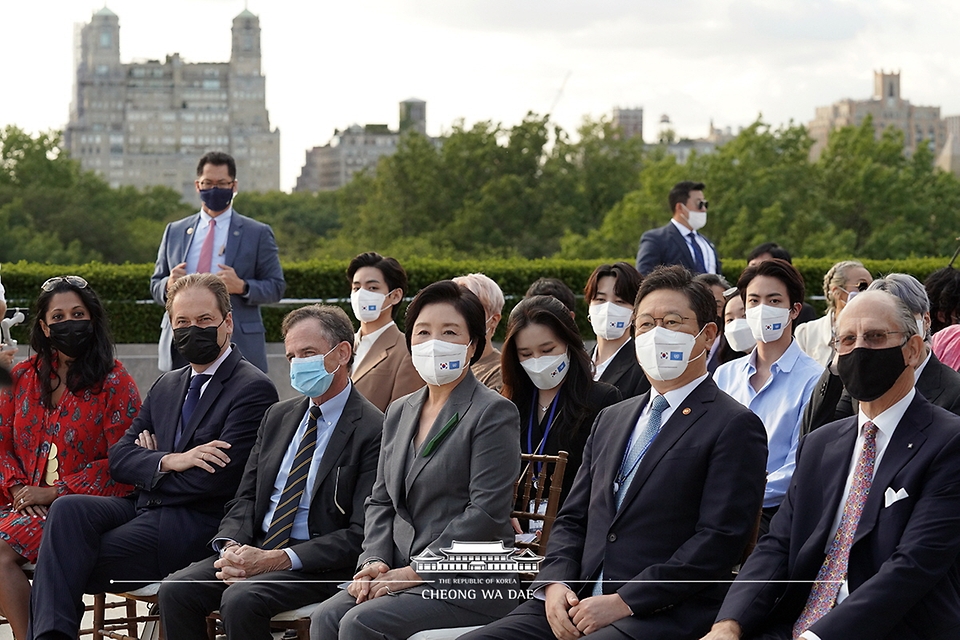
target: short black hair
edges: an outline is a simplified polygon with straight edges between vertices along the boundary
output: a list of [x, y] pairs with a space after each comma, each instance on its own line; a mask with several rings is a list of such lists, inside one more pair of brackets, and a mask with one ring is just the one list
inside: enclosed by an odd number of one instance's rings
[[[391, 257], [385, 257], [375, 252], [365, 252], [354, 257], [350, 262], [347, 269], [348, 286], [352, 286], [353, 278], [357, 271], [363, 267], [372, 267], [378, 269], [383, 275], [386, 284], [391, 292], [399, 288], [404, 295], [408, 288], [408, 278], [406, 272], [397, 260]], [[399, 305], [394, 305], [391, 311], [392, 317], [396, 320]]]
[[414, 325], [423, 308], [430, 304], [445, 303], [455, 308], [465, 320], [470, 337], [475, 346], [475, 352], [470, 362], [471, 366], [482, 357], [486, 344], [486, 314], [480, 299], [470, 290], [457, 284], [451, 280], [443, 280], [429, 285], [418, 292], [407, 308], [405, 318], [405, 333], [407, 349], [411, 350]]
[[805, 286], [803, 278], [799, 271], [790, 263], [784, 260], [775, 258], [771, 260], [761, 262], [753, 266], [748, 266], [742, 273], [738, 281], [737, 286], [742, 300], [746, 305], [747, 288], [751, 281], [758, 276], [772, 277], [780, 281], [786, 286], [788, 295], [791, 305], [803, 304], [805, 299]]
[[235, 180], [237, 172], [234, 158], [230, 155], [224, 152], [218, 151], [212, 151], [206, 153], [201, 157], [197, 166], [197, 176], [200, 177], [206, 164], [211, 164], [215, 166], [227, 166], [230, 177]]
[[545, 295], [554, 297], [562, 303], [571, 312], [575, 312], [576, 301], [576, 297], [572, 289], [562, 281], [556, 278], [545, 277], [541, 277], [531, 284], [523, 298], [529, 298], [539, 295]]
[[923, 283], [929, 299], [931, 322], [931, 333], [935, 333], [951, 324], [955, 324], [960, 316], [960, 271], [952, 267], [945, 267], [932, 272]]
[[585, 299], [588, 305], [596, 297], [600, 278], [608, 277], [615, 277], [614, 290], [615, 294], [624, 301], [633, 304], [643, 278], [632, 264], [624, 262], [619, 262], [612, 264], [603, 264], [597, 267], [589, 278], [584, 289]]
[[690, 196], [690, 192], [695, 191], [703, 191], [705, 187], [705, 183], [690, 181], [683, 181], [676, 184], [671, 190], [668, 198], [671, 216], [675, 210], [677, 204], [680, 203], [685, 205]]
[[792, 264], [792, 259], [789, 252], [776, 242], [767, 242], [754, 247], [750, 252], [747, 257], [748, 262], [753, 260], [764, 254], [768, 254], [773, 258], [782, 260], [788, 263]]
[[643, 298], [654, 291], [667, 289], [681, 292], [687, 297], [691, 307], [695, 313], [699, 330], [709, 323], [716, 323], [717, 315], [717, 307], [715, 298], [707, 285], [694, 279], [694, 274], [686, 268], [679, 265], [671, 266], [660, 266], [644, 278], [639, 290], [634, 307], [635, 315]]

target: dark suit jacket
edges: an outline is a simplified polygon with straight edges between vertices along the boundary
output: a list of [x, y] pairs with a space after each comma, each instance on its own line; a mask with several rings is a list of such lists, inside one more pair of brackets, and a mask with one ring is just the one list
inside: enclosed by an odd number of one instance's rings
[[626, 399], [646, 393], [650, 388], [650, 383], [637, 359], [633, 339], [631, 339], [616, 353], [599, 379], [599, 381], [615, 386], [620, 392], [622, 399]]
[[[318, 572], [340, 569], [346, 579], [352, 576], [363, 539], [364, 502], [370, 494], [375, 477], [379, 453], [383, 414], [352, 387], [343, 412], [321, 458], [316, 476], [308, 517], [311, 539], [290, 546], [301, 561], [305, 572]], [[275, 404], [265, 414], [235, 499], [229, 505], [216, 538], [230, 538], [242, 544], [256, 544], [263, 536], [263, 524], [283, 458], [308, 407], [309, 398], [298, 397]]]
[[[267, 376], [243, 358], [236, 348], [221, 364], [203, 392], [189, 424], [185, 425], [179, 444], [174, 444], [182, 406], [191, 378], [189, 367], [169, 372], [159, 377], [147, 394], [140, 412], [122, 438], [109, 449], [110, 474], [116, 481], [134, 485], [137, 490], [134, 496], [138, 510], [156, 510], [160, 512], [161, 547], [158, 551], [162, 566], [174, 571], [205, 554], [195, 555], [214, 534], [226, 503], [236, 492], [250, 451], [254, 444], [258, 426], [267, 408], [278, 400], [276, 388]], [[185, 451], [217, 439], [229, 442], [232, 448], [226, 450], [231, 462], [212, 473], [195, 467], [182, 472], [159, 473], [160, 459], [168, 453]], [[158, 450], [149, 450], [136, 445], [136, 438], [144, 430], [152, 432], [158, 441]]]
[[[681, 265], [695, 273], [701, 273], [695, 264], [688, 242], [677, 228], [672, 221], [661, 227], [649, 230], [642, 234], [636, 260], [636, 268], [644, 276], [650, 274], [658, 265]], [[706, 237], [701, 235], [713, 251], [716, 261], [716, 272], [721, 273], [721, 262], [714, 246]]]
[[759, 418], [719, 389], [708, 377], [677, 407], [643, 457], [619, 511], [615, 511], [613, 484], [629, 439], [649, 394], [623, 401], [602, 411], [594, 424], [574, 486], [553, 527], [545, 559], [533, 588], [549, 582], [566, 582], [582, 594], [589, 594], [602, 567], [604, 578], [603, 593], [618, 593], [635, 614], [612, 624], [629, 637], [675, 638], [678, 626], [690, 630], [690, 619], [696, 619], [695, 632], [706, 633], [725, 592], [732, 567], [737, 564], [750, 538], [761, 506], [765, 481], [766, 433]]
[[[247, 359], [263, 371], [267, 370], [264, 330], [259, 305], [279, 302], [285, 290], [285, 282], [273, 233], [270, 226], [239, 214], [235, 209], [232, 213], [227, 245], [223, 256], [215, 256], [214, 261], [233, 267], [238, 276], [250, 286], [246, 295], [230, 295], [234, 325], [233, 340]], [[151, 278], [151, 292], [154, 300], [163, 306], [166, 301], [166, 284], [172, 268], [185, 260], [200, 217], [199, 213], [168, 224], [159, 247], [154, 273]]]
[[[960, 459], [960, 418], [916, 395], [896, 428], [877, 469], [850, 552], [848, 576], [850, 595], [810, 628], [823, 640], [858, 638], [910, 640], [960, 638], [960, 483], [956, 482]], [[732, 586], [716, 619], [738, 619], [748, 638], [770, 624], [791, 624], [799, 617], [824, 557], [850, 466], [858, 430], [856, 416], [820, 428], [801, 441], [797, 456], [797, 465], [786, 498], [771, 523], [770, 533], [762, 538]], [[908, 496], [885, 507], [886, 489], [907, 491]], [[801, 581], [787, 584], [768, 582], [776, 580]]]
[[373, 344], [368, 352], [352, 373], [351, 378], [356, 387], [364, 397], [383, 412], [391, 402], [423, 387], [425, 383], [414, 367], [411, 356], [407, 348], [404, 334], [393, 324], [381, 334]]

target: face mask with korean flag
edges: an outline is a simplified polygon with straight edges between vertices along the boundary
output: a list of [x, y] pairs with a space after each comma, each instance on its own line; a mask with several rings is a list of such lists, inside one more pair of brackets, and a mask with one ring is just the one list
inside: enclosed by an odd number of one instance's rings
[[384, 304], [386, 296], [384, 294], [370, 291], [361, 288], [351, 293], [351, 304], [355, 317], [362, 322], [373, 322], [379, 318], [384, 308], [390, 306]]
[[761, 304], [747, 309], [745, 315], [754, 337], [758, 342], [769, 343], [778, 340], [790, 324], [790, 309], [769, 306]]
[[[683, 374], [690, 361], [690, 354], [700, 333], [695, 336], [682, 332], [671, 331], [662, 327], [657, 326], [651, 330], [639, 335], [635, 339], [635, 348], [638, 361], [646, 374], [654, 380], [663, 381], [673, 380]], [[706, 351], [702, 351], [694, 360], [702, 356]]]
[[633, 308], [626, 308], [611, 302], [592, 303], [589, 308], [589, 317], [593, 330], [597, 336], [606, 340], [618, 340], [623, 336], [629, 326]]
[[467, 366], [467, 345], [448, 342], [441, 340], [430, 340], [420, 344], [412, 345], [411, 354], [414, 367], [425, 382], [432, 385], [439, 386], [453, 382], [460, 378]]
[[567, 351], [557, 356], [543, 356], [527, 359], [519, 362], [535, 386], [541, 390], [548, 390], [557, 387], [564, 379], [569, 369], [570, 358]]

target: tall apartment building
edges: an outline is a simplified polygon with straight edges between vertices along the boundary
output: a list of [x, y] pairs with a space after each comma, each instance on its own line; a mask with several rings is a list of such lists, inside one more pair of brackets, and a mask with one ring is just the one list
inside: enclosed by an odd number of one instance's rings
[[209, 150], [227, 151], [236, 159], [240, 190], [251, 191], [279, 190], [280, 130], [271, 128], [265, 102], [265, 79], [261, 71], [260, 27], [258, 17], [246, 9], [234, 18], [232, 26], [232, 49], [229, 63], [187, 63], [175, 52], [164, 60], [124, 63], [120, 61], [119, 17], [104, 6], [86, 25], [78, 25], [75, 41], [76, 75], [69, 122], [65, 134], [65, 146], [84, 169], [96, 171], [114, 187], [122, 185], [142, 186], [165, 185], [181, 193], [185, 201], [198, 202], [194, 187], [197, 159]]
[[365, 169], [374, 170], [381, 157], [395, 154], [401, 134], [410, 129], [426, 136], [426, 102], [412, 98], [400, 103], [399, 130], [393, 131], [385, 124], [353, 125], [344, 130], [335, 130], [333, 137], [326, 145], [312, 148], [306, 152], [305, 162], [294, 188], [294, 192], [312, 192], [334, 190], [348, 183], [356, 173]]
[[638, 138], [643, 139], [643, 109], [639, 107], [629, 108], [615, 107], [612, 112], [612, 125], [621, 129], [624, 138]]
[[815, 118], [809, 125], [809, 132], [814, 141], [811, 151], [811, 159], [816, 160], [826, 147], [829, 135], [833, 130], [846, 126], [859, 126], [868, 115], [872, 116], [872, 122], [878, 138], [887, 127], [893, 126], [903, 131], [905, 150], [909, 156], [922, 144], [930, 145], [935, 155], [939, 155], [946, 142], [946, 126], [940, 115], [940, 107], [916, 106], [901, 97], [900, 82], [900, 73], [886, 73], [882, 71], [874, 71], [874, 95], [868, 100], [844, 99], [831, 105], [817, 108]]

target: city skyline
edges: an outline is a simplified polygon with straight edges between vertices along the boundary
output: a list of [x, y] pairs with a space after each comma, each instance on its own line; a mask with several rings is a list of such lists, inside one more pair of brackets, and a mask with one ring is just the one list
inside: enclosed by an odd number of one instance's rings
[[[245, 6], [260, 17], [267, 107], [272, 125], [281, 129], [281, 189], [292, 189], [308, 149], [326, 144], [336, 130], [355, 124], [381, 123], [397, 127], [396, 103], [415, 96], [429, 103], [428, 134], [439, 135], [461, 117], [469, 125], [484, 119], [514, 125], [529, 111], [551, 113], [554, 121], [572, 134], [584, 116], [609, 116], [614, 106], [644, 108], [645, 140], [654, 140], [660, 114], [668, 114], [678, 134], [690, 137], [706, 136], [711, 119], [718, 127], [747, 125], [761, 113], [768, 124], [810, 123], [817, 107], [845, 98], [868, 99], [875, 69], [903, 72], [903, 95], [916, 105], [940, 106], [942, 116], [960, 114], [960, 73], [944, 45], [960, 16], [960, 5], [931, 0], [909, 3], [898, 0], [795, 2], [748, 0], [609, 1], [589, 4], [563, 0], [511, 3], [502, 1], [368, 0], [346, 5], [299, 5], [286, 0], [251, 0]], [[0, 72], [7, 99], [0, 103], [0, 126], [14, 124], [34, 133], [66, 126], [73, 75], [73, 24], [87, 22], [103, 2], [42, 0], [3, 7], [9, 33], [0, 44], [5, 61]], [[120, 17], [121, 60], [161, 59], [175, 52], [189, 62], [226, 62], [230, 55], [230, 20], [245, 8], [243, 0], [169, 0], [162, 9], [129, 0], [112, 0], [106, 5]]]

